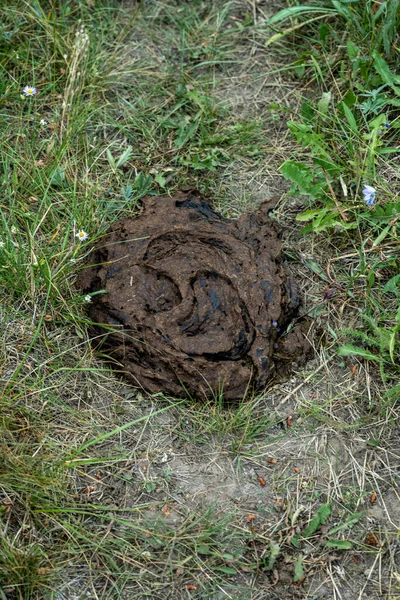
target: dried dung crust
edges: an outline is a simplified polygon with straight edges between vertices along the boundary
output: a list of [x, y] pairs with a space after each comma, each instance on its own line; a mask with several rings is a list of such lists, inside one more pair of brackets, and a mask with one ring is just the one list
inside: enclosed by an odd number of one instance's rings
[[[304, 357], [307, 347], [299, 326], [294, 327], [289, 335], [279, 341], [279, 334], [295, 315], [298, 303], [294, 285], [280, 262], [279, 226], [267, 216], [272, 204], [264, 204], [256, 214], [246, 215], [237, 220], [229, 220], [216, 213], [195, 191], [181, 191], [175, 196], [145, 197], [143, 213], [137, 218], [126, 218], [114, 224], [105, 238], [91, 256], [91, 264], [79, 274], [78, 283], [85, 293], [107, 290], [105, 294], [95, 296], [89, 310], [93, 321], [113, 327], [114, 331], [103, 338], [102, 349], [119, 362], [128, 378], [148, 391], [182, 395], [183, 390], [196, 397], [210, 396], [222, 390], [226, 399], [241, 399], [250, 385], [256, 388], [264, 386], [282, 360], [291, 362], [295, 357]], [[97, 328], [96, 333], [104, 333], [104, 328]]]

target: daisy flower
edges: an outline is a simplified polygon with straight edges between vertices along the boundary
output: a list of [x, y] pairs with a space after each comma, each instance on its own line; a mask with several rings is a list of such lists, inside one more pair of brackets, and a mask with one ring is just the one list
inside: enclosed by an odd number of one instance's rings
[[31, 86], [25, 86], [23, 90], [23, 94], [27, 97], [28, 97], [36, 95], [37, 91], [35, 87]]
[[85, 241], [88, 237], [88, 233], [82, 230], [79, 230], [75, 235], [79, 240], [80, 241]]

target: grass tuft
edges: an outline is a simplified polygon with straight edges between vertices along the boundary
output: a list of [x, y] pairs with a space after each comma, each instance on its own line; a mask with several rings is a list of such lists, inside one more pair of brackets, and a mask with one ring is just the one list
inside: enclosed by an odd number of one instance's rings
[[[250, 1], [150, 2], [7, 0], [0, 7], [0, 580], [1, 600], [51, 600], [135, 598], [220, 599], [343, 597], [395, 598], [398, 581], [398, 503], [396, 473], [400, 349], [398, 147], [400, 84], [397, 72], [399, 2], [281, 2], [279, 6]], [[274, 193], [281, 197], [273, 216], [285, 226], [285, 256], [301, 287], [304, 314], [311, 317], [315, 359], [291, 379], [233, 406], [225, 406], [222, 394], [209, 403], [144, 395], [115, 377], [89, 346], [86, 299], [75, 286], [77, 272], [109, 225], [124, 215], [138, 215], [143, 195], [173, 192], [185, 185], [196, 185], [226, 216], [237, 217]], [[27, 98], [22, 91], [32, 85], [37, 91]], [[374, 187], [375, 194], [362, 194], [366, 185]]]

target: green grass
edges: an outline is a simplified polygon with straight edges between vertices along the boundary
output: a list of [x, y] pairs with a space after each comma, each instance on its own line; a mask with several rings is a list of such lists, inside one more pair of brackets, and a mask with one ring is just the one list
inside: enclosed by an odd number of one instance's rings
[[[400, 84], [394, 70], [398, 55], [398, 2], [316, 2], [299, 12], [300, 2], [283, 2], [274, 22], [257, 4], [206, 0], [188, 3], [157, 0], [134, 7], [110, 0], [54, 3], [7, 0], [0, 9], [0, 324], [0, 597], [15, 600], [63, 600], [70, 597], [123, 598], [236, 598], [280, 597], [283, 589], [275, 578], [287, 574], [287, 588], [308, 598], [307, 586], [325, 573], [327, 535], [346, 568], [372, 557], [389, 566], [388, 598], [395, 598], [395, 519], [371, 526], [372, 492], [384, 500], [394, 487], [399, 377], [399, 251], [398, 144]], [[315, 318], [317, 361], [290, 381], [231, 407], [220, 397], [207, 404], [161, 396], [144, 397], [117, 379], [90, 349], [85, 299], [75, 285], [76, 274], [96, 241], [122, 214], [138, 215], [144, 194], [171, 193], [185, 185], [196, 185], [224, 214], [235, 215], [258, 204], [251, 185], [267, 175], [275, 181], [282, 175], [291, 185], [274, 214], [287, 227], [286, 248], [291, 267], [300, 273], [307, 312]], [[221, 483], [221, 493], [235, 483], [236, 502], [206, 495]], [[375, 204], [367, 207], [360, 192], [366, 183], [377, 188]], [[365, 545], [365, 533], [374, 530], [383, 544], [378, 548]], [[38, 94], [27, 98], [20, 94], [26, 85], [35, 85]], [[249, 97], [235, 108], [230, 95]], [[89, 235], [82, 243], [74, 235], [81, 229]], [[290, 90], [289, 95], [271, 96], [274, 89]], [[337, 440], [337, 454], [327, 442]], [[385, 500], [389, 514], [395, 504]], [[263, 81], [274, 84], [266, 93]]]
[[[316, 98], [303, 100], [297, 118], [288, 122], [288, 126], [304, 152], [304, 160], [286, 160], [280, 171], [292, 184], [291, 192], [306, 195], [305, 211], [297, 216], [298, 221], [308, 223], [300, 234], [329, 232], [332, 240], [339, 231], [338, 246], [352, 244], [360, 259], [355, 271], [343, 281], [348, 296], [359, 304], [361, 330], [346, 329], [342, 333], [363, 345], [345, 344], [340, 350], [342, 355], [360, 356], [379, 365], [382, 379], [390, 397], [398, 396], [400, 338], [398, 252], [400, 203], [397, 192], [398, 170], [397, 166], [400, 94], [394, 68], [398, 49], [396, 45], [400, 6], [398, 0], [393, 0], [378, 5], [372, 2], [347, 4], [339, 2], [318, 2], [311, 6], [294, 6], [283, 10], [266, 23], [273, 27], [283, 22], [293, 23], [283, 37], [295, 35], [301, 50], [302, 75], [306, 76], [306, 69], [313, 72], [317, 86]], [[376, 199], [372, 206], [366, 206], [361, 192], [365, 184], [376, 187]], [[309, 21], [313, 14], [323, 14], [326, 8], [327, 19], [322, 24]], [[312, 35], [315, 41], [310, 51], [305, 48]], [[341, 35], [341, 45], [334, 51]], [[282, 43], [282, 38], [277, 36], [276, 42]], [[380, 257], [375, 256], [379, 249], [382, 253]], [[346, 35], [340, 34], [344, 26]]]

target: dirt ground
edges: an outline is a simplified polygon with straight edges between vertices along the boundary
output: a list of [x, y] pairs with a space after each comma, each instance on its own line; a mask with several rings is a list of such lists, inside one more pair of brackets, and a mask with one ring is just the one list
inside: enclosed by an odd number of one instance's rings
[[[269, 151], [255, 162], [237, 161], [221, 171], [214, 204], [215, 210], [221, 210], [219, 189], [231, 196], [230, 214], [235, 218], [275, 195], [281, 198], [272, 216], [287, 230], [283, 241], [289, 269], [299, 283], [302, 298], [301, 313], [312, 319], [310, 337], [315, 357], [300, 368], [295, 368], [290, 379], [277, 383], [244, 402], [227, 407], [143, 392], [104, 368], [104, 362], [92, 353], [85, 366], [100, 368], [99, 372], [75, 374], [69, 383], [69, 401], [103, 427], [110, 429], [137, 422], [95, 446], [98, 459], [116, 457], [103, 468], [101, 463], [81, 466], [81, 476], [74, 483], [78, 500], [119, 511], [120, 520], [104, 530], [104, 539], [126, 535], [130, 525], [121, 523], [121, 519], [154, 531], [161, 547], [146, 546], [133, 568], [138, 577], [119, 590], [104, 579], [104, 591], [91, 580], [97, 566], [63, 566], [63, 581], [55, 600], [76, 600], [84, 598], [120, 598], [126, 600], [208, 598], [218, 600], [281, 600], [294, 598], [312, 600], [375, 600], [400, 598], [400, 495], [398, 477], [400, 462], [399, 405], [384, 414], [376, 410], [374, 400], [380, 393], [378, 377], [367, 363], [343, 359], [335, 353], [335, 340], [328, 332], [357, 321], [355, 312], [342, 295], [324, 300], [327, 282], [307, 268], [308, 258], [326, 267], [333, 251], [323, 238], [298, 238], [295, 220], [299, 200], [289, 195], [288, 186], [279, 173], [279, 165], [295, 151], [285, 120], [268, 108], [278, 102], [290, 111], [297, 108], [296, 81], [284, 80], [280, 74], [264, 76], [274, 61], [255, 42], [237, 50], [240, 61], [215, 79], [214, 97], [225, 100], [237, 114], [262, 118]], [[204, 532], [225, 521], [228, 538], [224, 562], [229, 578], [216, 583], [205, 565], [194, 577], [189, 560], [203, 561], [198, 546], [191, 546], [192, 526]], [[168, 566], [171, 555], [156, 563], [163, 544], [162, 533], [176, 539], [176, 553], [187, 551], [188, 562], [176, 569]], [[291, 540], [301, 533], [324, 504], [330, 504], [329, 520], [299, 545]], [[265, 19], [275, 11], [274, 1], [246, 2], [258, 19]], [[133, 53], [163, 54], [159, 46], [144, 48], [136, 34], [130, 42]], [[54, 408], [55, 435], [65, 440], [63, 429], [78, 427], [77, 422], [61, 423]], [[71, 362], [80, 356], [83, 339], [70, 336]], [[256, 570], [236, 567], [235, 552], [240, 545], [244, 562], [259, 564]], [[280, 547], [274, 565], [265, 566], [273, 542]], [[350, 542], [348, 549], [326, 546], [327, 538]], [[339, 261], [333, 265], [338, 278], [346, 264]], [[303, 574], [294, 582], [295, 568], [301, 561]]]
[[[188, 402], [164, 412], [149, 419], [145, 426], [121, 431], [119, 443], [131, 456], [131, 460], [105, 473], [90, 499], [126, 510], [144, 505], [142, 519], [161, 522], [178, 536], [190, 517], [221, 519], [232, 513], [235, 519], [226, 526], [256, 533], [256, 540], [245, 549], [262, 562], [273, 538], [280, 546], [280, 553], [272, 570], [259, 569], [256, 574], [243, 571], [208, 597], [205, 586], [200, 597], [185, 586], [199, 583], [186, 576], [185, 566], [171, 574], [139, 571], [145, 580], [154, 573], [153, 599], [204, 598], [260, 600], [291, 598], [335, 600], [373, 600], [398, 598], [400, 500], [398, 484], [399, 433], [393, 425], [399, 416], [395, 409], [384, 418], [374, 412], [374, 396], [379, 393], [375, 375], [366, 364], [342, 360], [334, 353], [334, 341], [325, 330], [356, 318], [343, 298], [325, 301], [326, 282], [303, 266], [308, 257], [326, 266], [330, 252], [324, 239], [298, 239], [294, 219], [298, 202], [287, 194], [288, 186], [277, 170], [294, 149], [284, 119], [271, 116], [270, 104], [279, 102], [291, 110], [297, 107], [296, 84], [277, 75], [257, 76], [268, 70], [268, 56], [255, 45], [241, 49], [240, 68], [224, 71], [215, 86], [215, 96], [226, 100], [237, 114], [265, 118], [265, 134], [269, 141], [269, 150], [256, 165], [238, 161], [221, 173], [220, 184], [233, 196], [231, 211], [235, 216], [273, 196], [281, 196], [274, 218], [287, 227], [286, 246], [302, 258], [289, 264], [302, 289], [302, 312], [313, 316], [314, 359], [287, 381], [277, 384], [250, 401], [247, 426], [256, 429], [251, 439], [234, 417], [235, 407], [219, 412], [219, 408]], [[108, 378], [79, 391], [79, 401], [90, 405], [90, 410], [104, 412], [117, 411], [123, 423], [168, 405], [168, 400], [158, 395], [151, 397], [121, 381]], [[331, 503], [330, 520], [298, 550], [290, 540], [305, 527], [323, 503]], [[360, 514], [341, 539], [352, 540], [350, 549], [325, 548], [328, 531], [355, 514]], [[149, 598], [149, 591], [144, 592], [139, 579], [136, 587], [129, 586], [118, 596], [127, 600]], [[255, 2], [257, 18], [269, 16], [274, 9], [274, 2]], [[301, 552], [305, 575], [295, 584], [292, 576]], [[68, 592], [68, 583], [57, 600], [77, 598], [76, 591]], [[97, 468], [87, 470], [87, 477], [94, 478]], [[160, 48], [146, 48], [153, 56]], [[141, 43], [134, 40], [132, 50]], [[89, 392], [90, 400], [83, 399]]]

